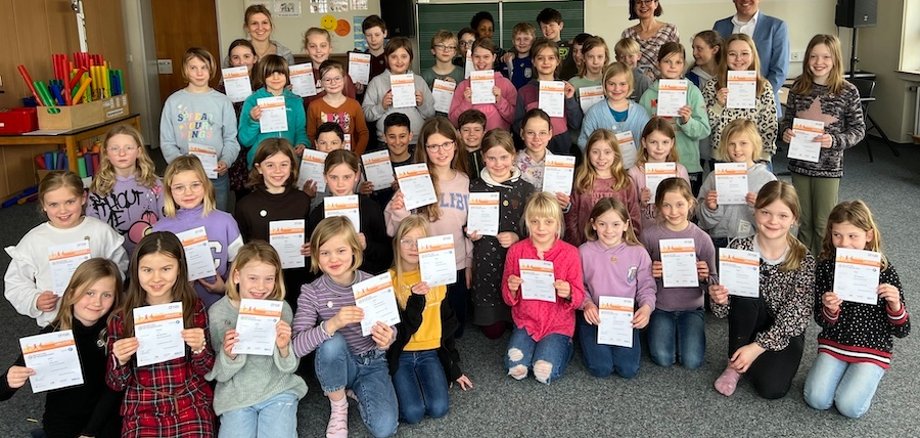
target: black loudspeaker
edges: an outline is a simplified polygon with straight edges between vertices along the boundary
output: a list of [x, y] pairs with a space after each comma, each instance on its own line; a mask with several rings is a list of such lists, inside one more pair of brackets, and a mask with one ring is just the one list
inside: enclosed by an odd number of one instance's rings
[[835, 24], [840, 27], [856, 28], [865, 27], [874, 27], [877, 23], [877, 14], [878, 0], [837, 0], [836, 7]]
[[387, 25], [388, 37], [394, 37], [398, 36], [411, 37], [416, 35], [416, 14], [415, 5], [413, 0], [380, 0], [381, 17]]

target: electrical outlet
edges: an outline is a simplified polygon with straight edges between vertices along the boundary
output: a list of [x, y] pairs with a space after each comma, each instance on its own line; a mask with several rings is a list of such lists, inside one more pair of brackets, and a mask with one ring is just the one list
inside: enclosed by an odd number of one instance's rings
[[798, 51], [791, 51], [790, 60], [792, 62], [802, 62], [804, 59], [804, 51], [800, 51], [796, 50]]
[[173, 74], [173, 67], [171, 59], [157, 59], [157, 66], [158, 74], [163, 75], [168, 75]]

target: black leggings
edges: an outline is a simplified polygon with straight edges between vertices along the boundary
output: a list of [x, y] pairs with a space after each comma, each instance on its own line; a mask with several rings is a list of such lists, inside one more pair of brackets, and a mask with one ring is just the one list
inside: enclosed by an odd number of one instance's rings
[[[784, 397], [790, 388], [792, 380], [797, 372], [804, 351], [804, 333], [790, 339], [786, 348], [778, 351], [767, 350], [756, 359], [744, 375], [749, 379], [759, 395], [766, 399], [776, 399]], [[740, 348], [754, 341], [757, 334], [770, 328], [775, 322], [773, 317], [769, 315], [766, 303], [763, 298], [750, 298], [730, 296], [729, 329], [729, 358]]]

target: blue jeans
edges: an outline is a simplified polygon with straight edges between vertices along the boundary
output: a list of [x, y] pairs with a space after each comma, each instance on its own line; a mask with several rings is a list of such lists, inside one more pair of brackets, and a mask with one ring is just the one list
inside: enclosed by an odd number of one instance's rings
[[849, 363], [838, 359], [826, 353], [820, 352], [807, 376], [804, 388], [804, 398], [807, 404], [813, 408], [820, 410], [826, 410], [835, 404], [838, 411], [843, 415], [850, 418], [859, 418], [868, 411], [879, 383], [885, 372], [883, 368], [871, 363]]
[[440, 418], [446, 415], [449, 409], [449, 403], [448, 384], [445, 373], [437, 354], [437, 350], [402, 352], [399, 358], [399, 366], [393, 378], [393, 383], [398, 401], [400, 419], [405, 422], [411, 424], [419, 423], [427, 415], [432, 418]]
[[667, 311], [656, 309], [652, 313], [648, 327], [648, 341], [651, 358], [657, 365], [667, 367], [676, 363], [679, 356], [681, 365], [689, 369], [697, 369], [703, 364], [705, 351], [704, 309], [681, 311]]
[[230, 188], [229, 177], [227, 173], [219, 176], [215, 179], [210, 180], [214, 188], [215, 200], [217, 209], [225, 212], [229, 212], [229, 198]]
[[[543, 383], [548, 384], [561, 377], [571, 357], [573, 350], [572, 338], [561, 334], [549, 334], [539, 341], [535, 341], [525, 330], [515, 326], [509, 340], [508, 351], [505, 358], [505, 367], [511, 374], [511, 369], [519, 365], [531, 370], [538, 361], [547, 362], [551, 367], [550, 374], [543, 379], [535, 371], [535, 376]], [[511, 358], [521, 356], [517, 359], [511, 359]]]
[[261, 438], [284, 437], [297, 438], [297, 417], [298, 399], [296, 394], [291, 391], [285, 391], [255, 405], [223, 413], [220, 417], [220, 426], [219, 437], [223, 438], [240, 437], [257, 437]]
[[375, 349], [360, 355], [352, 355], [342, 333], [336, 333], [333, 337], [323, 343], [316, 349], [315, 364], [316, 375], [322, 389], [327, 394], [348, 388], [353, 390], [358, 400], [360, 414], [365, 425], [374, 437], [387, 437], [395, 434], [398, 426], [398, 414], [396, 394], [388, 372], [388, 367], [385, 352]]
[[584, 365], [592, 376], [606, 378], [614, 372], [622, 377], [629, 379], [635, 377], [639, 371], [641, 355], [641, 348], [638, 330], [633, 330], [633, 348], [599, 344], [597, 342], [597, 335], [598, 327], [587, 323], [583, 316], [582, 311], [578, 314], [578, 336], [582, 350]]

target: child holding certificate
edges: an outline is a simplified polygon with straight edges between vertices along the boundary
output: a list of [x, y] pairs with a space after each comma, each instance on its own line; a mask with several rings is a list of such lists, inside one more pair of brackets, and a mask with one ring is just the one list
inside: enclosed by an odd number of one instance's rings
[[211, 53], [204, 49], [194, 47], [187, 50], [183, 58], [183, 77], [189, 82], [186, 87], [172, 94], [163, 105], [160, 124], [160, 144], [164, 159], [168, 164], [180, 156], [195, 152], [196, 147], [203, 147], [209, 149], [215, 158], [209, 165], [215, 190], [216, 208], [226, 212], [229, 207], [229, 178], [227, 174], [230, 164], [234, 163], [240, 151], [240, 144], [237, 139], [237, 117], [232, 103], [226, 95], [211, 88], [209, 83], [219, 71], [219, 66]]
[[583, 115], [578, 99], [575, 95], [576, 89], [567, 82], [562, 82], [563, 86], [548, 92], [548, 82], [559, 82], [556, 77], [556, 72], [560, 62], [558, 46], [551, 41], [543, 39], [533, 44], [531, 55], [536, 73], [536, 77], [518, 90], [516, 107], [513, 126], [513, 131], [520, 131], [523, 126], [523, 119], [526, 111], [536, 108], [542, 109], [549, 114], [554, 114], [551, 118], [553, 137], [549, 139], [548, 148], [551, 153], [559, 155], [571, 155], [572, 143], [569, 130], [578, 131], [581, 127]]
[[[453, 236], [458, 281], [448, 285], [447, 297], [460, 322], [457, 337], [461, 337], [467, 318], [467, 305], [472, 278], [471, 262], [472, 254], [472, 244], [464, 233], [464, 228], [467, 222], [470, 180], [465, 171], [465, 164], [460, 153], [460, 144], [458, 135], [456, 130], [447, 118], [437, 116], [425, 123], [421, 130], [415, 156], [417, 163], [423, 163], [427, 165], [438, 202], [418, 208], [415, 212], [427, 216], [430, 222], [429, 232], [433, 236], [449, 234]], [[405, 208], [405, 195], [401, 190], [396, 192], [384, 211], [388, 235], [395, 235], [399, 222], [411, 213]]]
[[481, 148], [487, 122], [485, 114], [478, 110], [471, 109], [461, 113], [458, 119], [458, 124], [462, 146], [462, 150], [468, 158], [468, 174], [472, 182], [479, 179], [484, 168], [483, 153]]
[[[639, 331], [647, 326], [656, 303], [656, 287], [652, 272], [652, 262], [648, 253], [636, 237], [627, 209], [621, 201], [613, 198], [604, 198], [597, 203], [591, 212], [589, 222], [582, 231], [588, 240], [579, 247], [583, 267], [586, 289], [582, 310], [578, 319], [579, 338], [585, 367], [595, 377], [606, 377], [614, 373], [628, 379], [638, 374], [641, 356]], [[625, 297], [634, 301], [636, 309], [631, 321], [632, 347], [602, 344], [598, 342], [599, 327], [602, 322], [599, 313], [600, 297]]]
[[449, 409], [449, 382], [456, 382], [462, 390], [472, 389], [473, 384], [459, 367], [460, 357], [455, 345], [454, 335], [458, 322], [446, 299], [446, 289], [445, 285], [430, 287], [421, 279], [417, 241], [422, 238], [429, 237], [427, 230], [429, 223], [423, 216], [411, 215], [401, 222], [392, 243], [395, 260], [389, 273], [392, 277], [399, 309], [401, 323], [397, 325], [397, 338], [387, 353], [389, 367], [397, 397], [401, 421], [411, 424], [418, 424], [426, 415], [432, 418], [440, 418], [446, 415]]
[[[649, 115], [645, 108], [629, 99], [632, 92], [633, 82], [633, 71], [624, 64], [616, 62], [604, 68], [603, 81], [605, 93], [605, 105], [597, 104], [591, 107], [585, 115], [582, 126], [581, 133], [578, 138], [578, 145], [583, 151], [586, 147], [588, 139], [595, 130], [601, 128], [613, 130], [617, 134], [630, 133], [633, 140], [640, 137], [643, 129], [649, 119]], [[621, 144], [621, 154], [624, 158], [624, 166], [627, 170], [634, 165], [637, 147], [634, 142], [628, 145], [632, 150], [625, 149], [627, 144]]]
[[665, 119], [674, 123], [676, 136], [676, 145], [680, 162], [688, 172], [693, 194], [698, 193], [703, 177], [703, 170], [700, 164], [699, 155], [699, 140], [710, 136], [710, 128], [704, 99], [698, 88], [687, 79], [682, 79], [684, 71], [685, 59], [685, 48], [678, 42], [668, 42], [661, 46], [658, 55], [658, 64], [660, 71], [660, 79], [652, 83], [640, 99], [640, 104], [651, 114], [657, 114], [659, 103], [659, 90], [663, 80], [682, 80], [686, 87], [686, 103], [678, 109], [678, 117], [667, 117]]
[[124, 246], [126, 253], [131, 254], [135, 245], [158, 220], [161, 214], [165, 194], [161, 180], [156, 176], [154, 164], [147, 152], [139, 131], [131, 125], [117, 125], [106, 134], [104, 142], [105, 153], [101, 155], [99, 168], [89, 188], [87, 216], [97, 218], [115, 228], [124, 238]]
[[[277, 252], [265, 241], [254, 241], [243, 246], [231, 266], [227, 294], [209, 309], [210, 333], [216, 357], [213, 368], [205, 377], [217, 383], [214, 390], [214, 411], [220, 418], [220, 428], [227, 433], [242, 437], [297, 437], [297, 402], [307, 394], [307, 386], [301, 377], [294, 374], [300, 361], [290, 349], [292, 332], [290, 324], [294, 314], [284, 298], [286, 292], [282, 278], [281, 261]], [[248, 354], [237, 351], [243, 342], [247, 344], [268, 343], [268, 347], [259, 346], [270, 354]], [[263, 318], [262, 314], [273, 316], [277, 322], [259, 321], [259, 326], [238, 327], [241, 323]], [[281, 306], [256, 307], [241, 300], [252, 302], [281, 302]], [[247, 321], [243, 321], [246, 305], [253, 306]]]
[[[38, 196], [42, 210], [49, 220], [29, 231], [16, 245], [5, 249], [11, 260], [4, 278], [4, 295], [17, 312], [35, 319], [40, 328], [47, 326], [57, 315], [61, 296], [70, 277], [83, 258], [102, 257], [116, 262], [122, 273], [127, 270], [128, 262], [123, 243], [124, 237], [105, 223], [95, 218], [84, 216], [85, 195], [82, 180], [75, 174], [65, 171], [52, 171], [44, 177], [38, 187]], [[78, 254], [80, 256], [52, 258], [52, 252]], [[88, 240], [88, 252], [76, 246]]]
[[[215, 209], [214, 191], [197, 157], [191, 156], [182, 156], [170, 163], [165, 172], [164, 183], [167, 189], [164, 205], [164, 217], [153, 227], [153, 231], [167, 231], [177, 234], [203, 227], [205, 232], [211, 257], [211, 263], [204, 263], [208, 268], [214, 270], [198, 278], [193, 288], [207, 309], [225, 293], [225, 280], [228, 264], [232, 262], [243, 241], [236, 220], [229, 214]], [[189, 267], [194, 277], [195, 272]]]
[[822, 254], [817, 263], [815, 278], [815, 296], [814, 319], [822, 329], [818, 337], [818, 355], [805, 380], [804, 399], [809, 406], [824, 411], [834, 405], [841, 414], [851, 418], [859, 418], [868, 411], [877, 388], [891, 362], [893, 337], [904, 338], [910, 333], [910, 323], [899, 275], [886, 257], [882, 257], [877, 290], [878, 302], [871, 304], [844, 301], [834, 292], [835, 252], [839, 248], [881, 252], [881, 236], [871, 212], [863, 200], [841, 202], [832, 211], [828, 221]]
[[[328, 30], [317, 27], [310, 27], [304, 34], [304, 48], [308, 55], [316, 87], [318, 94], [311, 96], [307, 96], [303, 98], [303, 108], [305, 113], [310, 104], [321, 97], [324, 90], [325, 84], [321, 79], [320, 66], [329, 59], [332, 52], [332, 40], [331, 35]], [[345, 74], [343, 78], [343, 88], [341, 91], [344, 96], [353, 99], [357, 99], [357, 95], [364, 91], [362, 84], [355, 84], [349, 75]]]
[[498, 192], [499, 196], [497, 216], [497, 235], [486, 235], [474, 230], [468, 232], [473, 243], [473, 270], [476, 274], [473, 280], [471, 294], [473, 309], [472, 322], [490, 339], [497, 339], [507, 331], [511, 318], [510, 308], [504, 303], [501, 294], [501, 284], [507, 250], [513, 244], [520, 240], [521, 220], [527, 200], [536, 189], [521, 177], [521, 173], [514, 164], [515, 150], [511, 134], [505, 130], [495, 129], [488, 132], [482, 141], [481, 151], [485, 164], [479, 178], [470, 182], [470, 193]]
[[585, 240], [584, 231], [595, 205], [603, 198], [613, 198], [622, 202], [626, 207], [633, 224], [633, 230], [639, 232], [641, 220], [638, 202], [638, 192], [623, 166], [618, 143], [613, 132], [607, 129], [598, 129], [590, 136], [583, 160], [578, 168], [574, 181], [574, 188], [571, 200], [571, 206], [565, 214], [565, 240], [573, 245], [581, 245]]
[[699, 226], [708, 232], [717, 248], [725, 248], [729, 241], [739, 237], [745, 237], [755, 234], [753, 208], [757, 192], [768, 182], [776, 180], [774, 174], [770, 172], [765, 164], [756, 162], [762, 149], [762, 140], [754, 123], [746, 119], [736, 119], [727, 125], [721, 136], [721, 141], [716, 156], [718, 160], [726, 162], [745, 163], [747, 170], [747, 193], [745, 204], [719, 205], [715, 171], [711, 172], [703, 183], [698, 199]]
[[[716, 148], [720, 143], [723, 130], [731, 121], [740, 118], [745, 118], [754, 122], [762, 138], [763, 150], [757, 161], [767, 161], [768, 170], [772, 171], [771, 160], [776, 151], [777, 111], [773, 89], [769, 81], [760, 74], [761, 68], [757, 50], [752, 38], [742, 33], [737, 33], [724, 40], [722, 47], [726, 50], [716, 76], [702, 88], [702, 94], [706, 104], [711, 130], [711, 145]], [[728, 107], [728, 77], [729, 71], [756, 71], [754, 95], [754, 103], [752, 107]]]
[[[411, 144], [412, 138], [411, 121], [404, 113], [394, 112], [384, 118], [385, 149], [389, 158], [391, 167], [395, 168], [414, 163], [415, 144]], [[376, 187], [369, 180], [367, 184], [372, 191], [370, 197], [381, 206], [386, 206], [392, 198], [398, 185], [394, 175], [393, 183], [388, 187]]]
[[592, 36], [587, 39], [582, 46], [581, 52], [584, 62], [579, 69], [578, 76], [572, 78], [568, 81], [576, 89], [576, 98], [580, 97], [580, 89], [584, 87], [603, 86], [603, 73], [610, 60], [610, 55], [609, 50], [604, 39], [598, 36]]
[[387, 234], [387, 230], [382, 209], [376, 202], [364, 195], [356, 193], [360, 170], [358, 159], [350, 150], [334, 150], [327, 155], [324, 165], [324, 174], [328, 193], [320, 204], [310, 212], [307, 227], [307, 236], [311, 234], [323, 218], [331, 217], [327, 204], [330, 197], [357, 196], [357, 202], [352, 209], [359, 215], [359, 225], [354, 223], [365, 261], [358, 267], [361, 271], [376, 275], [386, 272], [394, 259]]
[[[451, 121], [457, 124], [460, 114], [470, 109], [476, 109], [485, 114], [487, 118], [486, 130], [497, 128], [509, 129], [514, 119], [515, 107], [517, 100], [517, 90], [512, 83], [497, 70], [493, 70], [493, 75], [490, 79], [486, 74], [476, 78], [478, 84], [473, 84], [474, 75], [458, 84], [454, 93], [450, 108], [449, 115]], [[483, 72], [492, 70], [498, 48], [490, 38], [479, 38], [472, 44], [472, 62], [475, 72]], [[491, 93], [486, 90], [482, 90], [492, 80]], [[479, 98], [490, 101], [492, 103], [479, 103]], [[478, 91], [474, 102], [473, 90], [474, 86]]]
[[[685, 179], [671, 177], [661, 182], [656, 193], [655, 202], [659, 218], [658, 223], [642, 232], [641, 241], [648, 250], [653, 261], [652, 272], [657, 284], [656, 307], [652, 314], [648, 327], [648, 345], [652, 361], [660, 366], [669, 367], [679, 361], [684, 368], [696, 369], [703, 365], [705, 351], [704, 308], [703, 286], [707, 283], [714, 283], [717, 279], [715, 272], [715, 251], [710, 237], [689, 220], [695, 209], [695, 200]], [[685, 269], [684, 264], [673, 263], [674, 271], [665, 271], [660, 241], [674, 239], [691, 239], [693, 244], [692, 252], [696, 261], [695, 268]], [[701, 286], [664, 287], [666, 275], [681, 283], [699, 282]]]
[[672, 122], [657, 116], [653, 116], [646, 125], [642, 132], [641, 145], [635, 166], [629, 169], [628, 173], [637, 191], [641, 220], [639, 229], [647, 229], [657, 223], [657, 209], [654, 202], [656, 195], [653, 191], [662, 180], [669, 177], [679, 177], [690, 183], [689, 176], [686, 169], [679, 161], [679, 156], [676, 146], [676, 135]]
[[[434, 101], [429, 88], [422, 77], [411, 72], [413, 54], [412, 43], [406, 37], [396, 37], [389, 41], [384, 52], [388, 61], [388, 69], [383, 73], [373, 78], [368, 85], [362, 106], [367, 122], [375, 122], [379, 143], [385, 142], [385, 131], [384, 120], [390, 114], [397, 112], [402, 113], [410, 118], [413, 136], [412, 144], [418, 137], [419, 130], [427, 118], [435, 116]], [[393, 85], [393, 75], [411, 75], [414, 88], [414, 96], [406, 96], [401, 94], [408, 87], [401, 87], [394, 89]], [[394, 105], [394, 101], [398, 103], [404, 99], [414, 103], [410, 105]], [[394, 96], [398, 91], [400, 95]]]
[[[239, 139], [242, 146], [249, 149], [247, 156], [248, 165], [251, 169], [257, 147], [265, 138], [286, 138], [294, 147], [294, 155], [300, 157], [303, 151], [310, 143], [306, 135], [306, 118], [302, 98], [291, 91], [288, 87], [290, 83], [290, 74], [287, 62], [282, 57], [275, 55], [266, 55], [256, 66], [255, 76], [263, 86], [248, 97], [244, 103], [239, 120]], [[275, 96], [282, 96], [284, 100], [285, 114], [288, 130], [273, 132], [261, 132], [260, 121], [262, 115], [262, 107], [258, 104], [258, 100]]]
[[[552, 154], [547, 150], [548, 142], [553, 136], [552, 126], [550, 117], [542, 110], [537, 107], [528, 111], [524, 117], [520, 135], [524, 140], [525, 149], [518, 151], [513, 164], [521, 171], [521, 178], [532, 185], [538, 190], [542, 191], [544, 177], [546, 156]], [[571, 201], [568, 193], [556, 193], [555, 195], [558, 201], [563, 208], [567, 207]]]
[[[584, 288], [581, 263], [577, 248], [561, 240], [564, 230], [562, 209], [555, 198], [545, 192], [539, 192], [531, 196], [526, 205], [523, 218], [525, 229], [529, 237], [514, 244], [508, 249], [502, 283], [502, 295], [506, 304], [510, 306], [514, 325], [504, 363], [509, 375], [516, 380], [523, 380], [532, 369], [536, 381], [548, 384], [562, 377], [573, 351], [572, 337], [575, 329], [575, 310], [581, 307], [584, 299]], [[544, 284], [536, 279], [522, 280], [521, 262], [526, 260], [551, 262], [553, 281]], [[552, 295], [552, 301], [542, 299], [547, 291]], [[540, 295], [541, 299], [533, 299], [534, 295]], [[547, 287], [550, 291], [539, 290]]]
[[810, 40], [805, 55], [807, 66], [792, 87], [787, 103], [789, 110], [785, 112], [781, 127], [784, 142], [791, 142], [794, 135], [791, 129], [796, 118], [824, 122], [824, 133], [810, 139], [821, 144], [816, 162], [790, 158], [789, 165], [793, 184], [801, 195], [802, 215], [798, 236], [812, 252], [817, 253], [824, 238], [823, 233], [827, 216], [837, 201], [840, 181], [843, 174], [844, 151], [860, 142], [865, 135], [866, 126], [857, 88], [843, 78], [842, 58], [839, 39], [832, 35], [817, 35]]
[[[229, 67], [246, 67], [246, 71], [250, 90], [256, 89], [262, 86], [255, 81], [255, 70], [258, 59], [257, 52], [251, 41], [244, 39], [235, 39], [229, 46], [227, 57], [224, 61], [225, 66], [229, 63]], [[228, 172], [230, 185], [230, 189], [234, 191], [237, 201], [248, 193], [248, 189], [245, 185], [249, 175], [248, 166], [246, 158], [249, 148], [241, 145], [240, 151], [236, 159], [230, 166]], [[240, 119], [242, 108], [244, 101], [232, 102], [237, 119]], [[223, 79], [216, 89], [227, 95], [227, 87]]]
[[[116, 264], [104, 258], [93, 258], [80, 264], [74, 272], [63, 295], [61, 310], [50, 324], [41, 330], [42, 334], [68, 330], [72, 331], [83, 381], [81, 385], [53, 390], [47, 393], [42, 424], [44, 435], [50, 438], [85, 436], [114, 438], [120, 436], [122, 422], [117, 412], [121, 401], [121, 394], [108, 388], [105, 382], [106, 358], [107, 353], [104, 348], [105, 330], [108, 317], [112, 309], [118, 306], [122, 292], [122, 273]], [[18, 359], [0, 378], [0, 400], [8, 400], [33, 376], [42, 377], [40, 371], [26, 367], [23, 356], [19, 355]]]
[[[272, 222], [305, 219], [310, 212], [310, 198], [295, 186], [298, 172], [293, 163], [297, 161], [293, 155], [293, 149], [288, 141], [282, 138], [269, 138], [262, 141], [256, 152], [249, 182], [252, 192], [236, 203], [235, 215], [242, 240], [247, 243], [257, 240], [271, 242], [271, 234]], [[300, 287], [309, 278], [305, 259], [299, 267], [291, 267], [284, 270], [285, 301], [295, 310]], [[302, 256], [308, 256], [308, 245], [302, 241], [300, 252]]]
[[722, 285], [711, 283], [709, 290], [713, 313], [720, 318], [728, 318], [728, 364], [714, 384], [717, 391], [726, 396], [732, 396], [741, 377], [747, 376], [757, 393], [765, 399], [777, 399], [785, 396], [799, 367], [804, 348], [804, 335], [814, 310], [815, 292], [815, 261], [805, 246], [794, 237], [791, 230], [799, 215], [798, 198], [792, 184], [772, 180], [760, 189], [754, 206], [757, 235], [734, 240], [728, 248], [756, 252], [759, 256], [759, 298], [732, 296], [733, 292]]
[[366, 150], [369, 140], [369, 133], [360, 103], [356, 100], [343, 94], [344, 84], [344, 79], [347, 75], [344, 67], [340, 62], [333, 60], [328, 60], [319, 66], [320, 79], [324, 85], [325, 92], [321, 98], [313, 100], [307, 108], [307, 135], [312, 141], [317, 139], [317, 127], [326, 122], [336, 122], [349, 137], [349, 148], [359, 156]]
[[314, 273], [322, 270], [322, 277], [302, 287], [292, 328], [294, 336], [292, 344], [295, 355], [302, 358], [315, 350], [315, 372], [322, 390], [329, 399], [331, 411], [326, 433], [327, 437], [347, 438], [348, 434], [348, 402], [345, 389], [353, 390], [361, 407], [362, 419], [369, 432], [376, 437], [387, 437], [395, 434], [398, 424], [397, 398], [388, 371], [386, 351], [395, 341], [395, 328], [376, 320], [369, 335], [362, 335], [361, 323], [365, 312], [357, 306], [352, 286], [362, 281], [370, 279], [371, 275], [357, 269], [363, 260], [362, 250], [353, 226], [346, 217], [331, 217], [321, 221], [311, 235], [311, 268]]
[[[208, 319], [206, 309], [189, 282], [186, 257], [182, 244], [175, 234], [168, 232], [154, 232], [144, 237], [137, 246], [131, 260], [131, 281], [124, 295], [123, 305], [109, 319], [107, 330], [107, 349], [110, 353], [106, 366], [106, 382], [111, 389], [125, 392], [120, 412], [123, 417], [122, 437], [173, 436], [213, 436], [215, 419], [212, 407], [213, 392], [204, 377], [214, 366], [214, 353], [208, 346]], [[161, 347], [157, 345], [141, 345], [137, 336], [135, 310], [170, 303], [181, 303], [183, 354], [179, 357], [139, 367], [136, 356], [143, 347], [150, 351]]]

